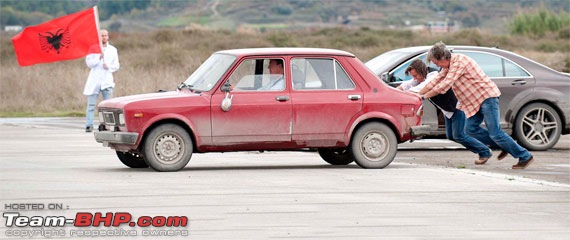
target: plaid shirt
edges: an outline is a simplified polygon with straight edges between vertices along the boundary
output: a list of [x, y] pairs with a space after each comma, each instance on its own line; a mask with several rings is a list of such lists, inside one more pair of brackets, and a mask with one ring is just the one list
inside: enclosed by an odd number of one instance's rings
[[426, 88], [440, 94], [444, 93], [451, 88], [452, 88], [459, 102], [457, 108], [464, 112], [468, 118], [474, 115], [478, 112], [483, 101], [492, 97], [498, 97], [502, 94], [497, 86], [483, 71], [473, 59], [461, 54], [452, 54], [449, 68], [444, 68], [440, 71], [439, 75], [426, 86]]

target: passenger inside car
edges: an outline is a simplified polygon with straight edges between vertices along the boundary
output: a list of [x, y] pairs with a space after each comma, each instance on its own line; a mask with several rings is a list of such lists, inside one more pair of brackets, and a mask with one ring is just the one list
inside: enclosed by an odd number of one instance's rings
[[270, 59], [268, 67], [270, 76], [269, 74], [270, 81], [266, 84], [259, 88], [258, 90], [281, 90], [285, 89], [284, 70], [283, 61], [279, 59]]
[[265, 90], [263, 91], [272, 90], [284, 90], [285, 86], [283, 64], [283, 60], [279, 59], [250, 59], [242, 62], [231, 75], [228, 79], [232, 91], [252, 91]]

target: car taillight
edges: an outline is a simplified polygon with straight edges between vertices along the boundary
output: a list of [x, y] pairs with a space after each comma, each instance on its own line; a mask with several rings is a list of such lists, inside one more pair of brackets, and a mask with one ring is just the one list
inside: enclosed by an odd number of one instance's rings
[[421, 117], [423, 116], [424, 110], [423, 105], [420, 105], [420, 106], [416, 112], [416, 116]]

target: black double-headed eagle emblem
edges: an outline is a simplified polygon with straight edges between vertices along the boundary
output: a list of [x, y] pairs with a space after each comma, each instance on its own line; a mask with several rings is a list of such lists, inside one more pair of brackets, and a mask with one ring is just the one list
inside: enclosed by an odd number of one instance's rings
[[40, 45], [42, 50], [47, 52], [52, 51], [56, 51], [58, 55], [63, 48], [69, 48], [71, 42], [71, 38], [70, 34], [69, 29], [58, 29], [55, 33], [49, 32], [45, 32], [45, 34], [39, 33], [38, 34]]

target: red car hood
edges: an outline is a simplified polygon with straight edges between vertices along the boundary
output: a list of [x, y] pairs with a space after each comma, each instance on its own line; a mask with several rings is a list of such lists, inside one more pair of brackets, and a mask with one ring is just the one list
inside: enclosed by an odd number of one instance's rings
[[187, 91], [171, 91], [167, 92], [162, 92], [143, 94], [133, 95], [121, 97], [114, 98], [102, 101], [98, 106], [104, 108], [124, 108], [127, 104], [144, 101], [162, 99], [181, 98], [185, 98], [194, 96], [198, 96], [201, 94], [194, 93]]

